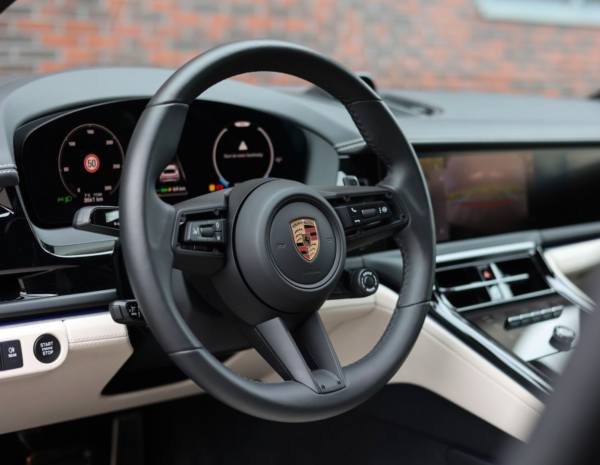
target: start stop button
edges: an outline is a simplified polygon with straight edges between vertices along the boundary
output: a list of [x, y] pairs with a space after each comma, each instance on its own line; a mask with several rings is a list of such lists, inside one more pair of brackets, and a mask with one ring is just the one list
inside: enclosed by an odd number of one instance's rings
[[34, 354], [38, 361], [48, 364], [54, 362], [60, 356], [61, 346], [59, 340], [55, 336], [48, 334], [44, 334], [38, 338], [35, 342], [34, 347]]

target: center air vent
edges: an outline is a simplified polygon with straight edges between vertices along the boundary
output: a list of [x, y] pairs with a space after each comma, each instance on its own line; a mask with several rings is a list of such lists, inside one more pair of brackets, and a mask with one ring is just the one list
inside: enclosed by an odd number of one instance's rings
[[548, 285], [531, 257], [510, 260], [445, 267], [436, 273], [436, 288], [438, 293], [449, 303], [454, 307], [462, 310], [500, 303], [551, 291]]

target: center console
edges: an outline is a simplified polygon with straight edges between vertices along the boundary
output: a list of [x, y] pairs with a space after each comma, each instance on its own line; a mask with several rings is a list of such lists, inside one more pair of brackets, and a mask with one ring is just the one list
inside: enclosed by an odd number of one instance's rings
[[593, 304], [571, 290], [562, 279], [557, 277], [544, 258], [543, 253], [533, 241], [513, 244], [438, 255], [434, 295], [435, 301], [433, 314], [468, 341], [472, 347], [483, 353], [527, 387], [546, 393], [552, 392], [552, 381], [560, 377], [572, 352], [578, 344], [581, 331], [588, 313], [593, 310]]

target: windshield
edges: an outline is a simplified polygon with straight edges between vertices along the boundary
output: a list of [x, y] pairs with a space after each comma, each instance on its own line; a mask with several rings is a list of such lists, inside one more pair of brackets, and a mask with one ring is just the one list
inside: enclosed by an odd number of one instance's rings
[[[227, 0], [63, 0], [43, 1], [19, 0], [8, 7], [0, 17], [0, 77], [92, 66], [150, 66], [176, 68], [200, 53], [222, 43], [249, 38], [267, 38], [287, 40], [314, 48], [340, 61], [355, 71], [369, 71], [380, 87], [434, 90], [469, 90], [562, 97], [586, 98], [600, 89], [600, 2], [596, 0], [429, 0], [425, 1], [407, 0], [266, 0], [239, 1]], [[243, 77], [245, 81], [274, 84], [288, 84], [296, 82], [287, 76], [261, 74]]]

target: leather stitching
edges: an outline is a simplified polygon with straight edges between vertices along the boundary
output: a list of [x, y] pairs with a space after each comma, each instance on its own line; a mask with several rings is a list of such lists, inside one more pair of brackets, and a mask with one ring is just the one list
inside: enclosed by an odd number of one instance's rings
[[352, 105], [347, 105], [346, 107], [355, 123], [359, 131], [363, 137], [367, 145], [382, 161], [385, 165], [387, 169], [386, 177], [378, 184], [384, 184], [392, 170], [391, 162], [389, 158], [381, 151], [378, 148], [374, 143], [366, 129], [364, 127], [359, 116], [358, 112], [354, 109]]
[[402, 302], [404, 295], [404, 290], [406, 289], [406, 285], [410, 271], [410, 261], [406, 250], [402, 241], [398, 239], [395, 239], [396, 244], [397, 243], [401, 253], [403, 262], [403, 276], [401, 286], [399, 291], [399, 295], [398, 304], [400, 306]]
[[109, 339], [116, 338], [126, 337], [127, 336], [122, 333], [113, 333], [115, 334], [101, 335], [93, 336], [76, 338], [70, 339], [69, 342], [79, 342], [95, 340]]

